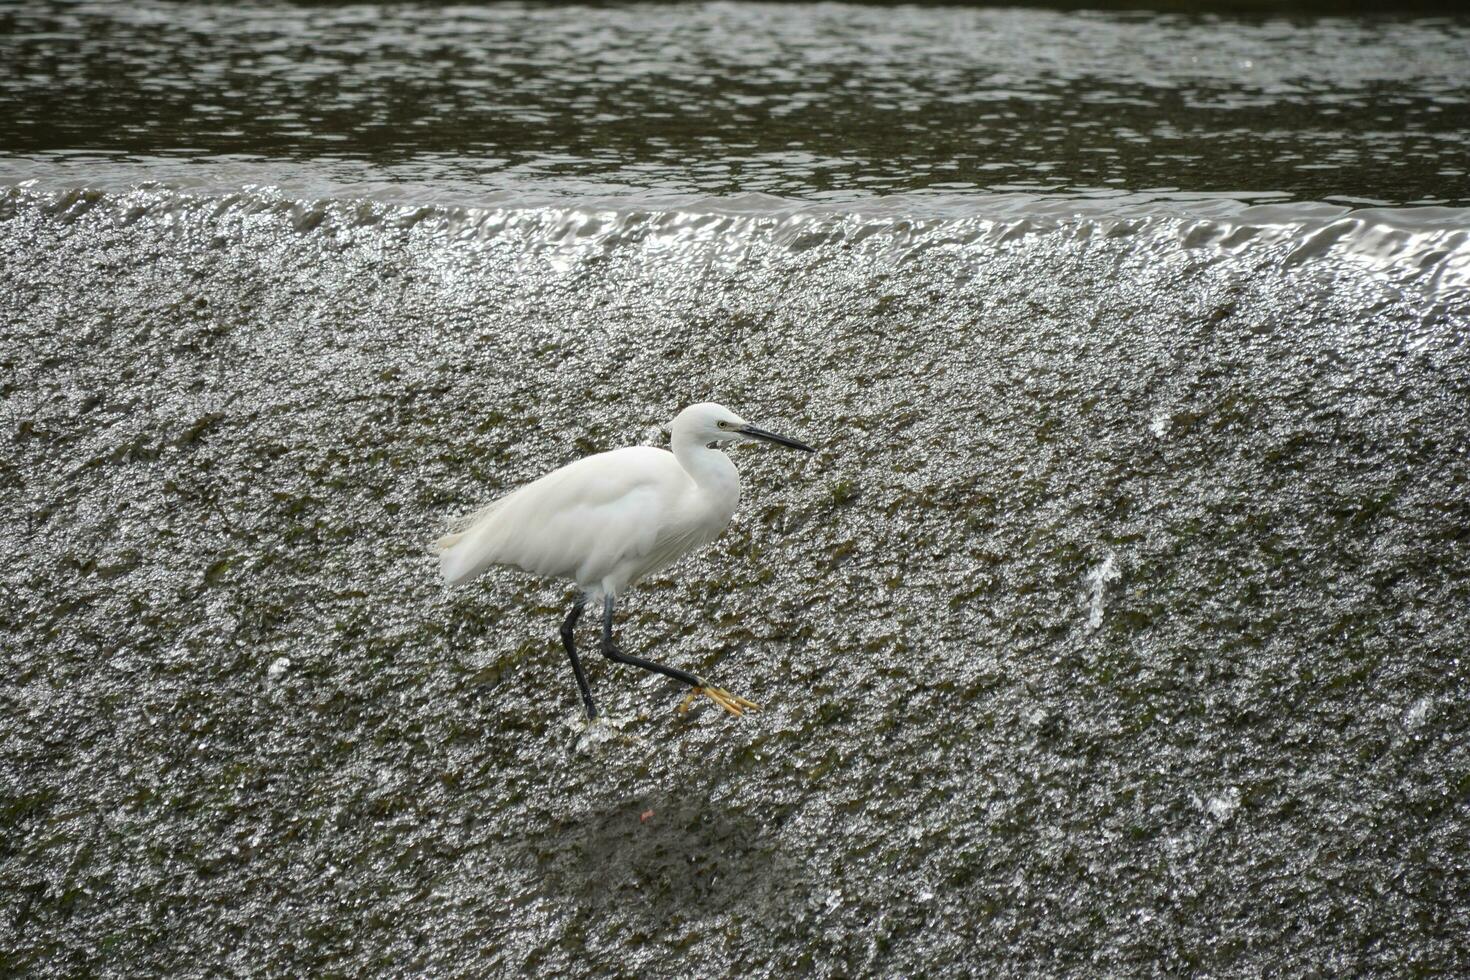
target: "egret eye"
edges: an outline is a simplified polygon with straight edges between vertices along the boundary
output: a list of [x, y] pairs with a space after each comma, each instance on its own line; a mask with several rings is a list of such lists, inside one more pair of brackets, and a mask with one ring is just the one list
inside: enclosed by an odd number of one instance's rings
[[717, 422], [718, 428], [723, 429], [727, 428], [729, 424], [725, 421], [721, 420]]

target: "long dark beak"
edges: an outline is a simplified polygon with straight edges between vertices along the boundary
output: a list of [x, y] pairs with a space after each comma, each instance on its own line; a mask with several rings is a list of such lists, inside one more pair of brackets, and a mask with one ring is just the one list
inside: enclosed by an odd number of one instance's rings
[[809, 452], [815, 452], [814, 448], [796, 440], [764, 430], [752, 425], [741, 426], [737, 431], [747, 436], [779, 445]]

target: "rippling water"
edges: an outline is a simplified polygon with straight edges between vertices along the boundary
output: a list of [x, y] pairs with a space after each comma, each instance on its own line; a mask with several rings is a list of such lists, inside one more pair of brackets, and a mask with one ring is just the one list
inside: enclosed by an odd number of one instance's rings
[[479, 179], [503, 187], [527, 183], [575, 194], [644, 189], [845, 198], [918, 189], [1262, 193], [1363, 203], [1470, 204], [1465, 147], [1470, 138], [1470, 21], [1459, 19], [1256, 18], [1000, 9], [723, 4], [602, 8], [110, 3], [22, 5], [0, 9], [0, 58], [12, 68], [0, 81], [0, 144], [19, 156], [190, 161], [274, 158], [375, 162], [419, 178]]
[[[1465, 973], [1470, 902], [1470, 212], [1464, 182], [1466, 20], [1291, 19], [869, 7], [386, 7], [14, 5], [0, 22], [0, 258], [0, 972], [37, 975], [705, 973], [852, 975]], [[631, 594], [620, 630], [628, 649], [705, 673], [768, 708], [745, 719], [673, 714], [681, 691], [605, 662], [588, 665], [609, 724], [586, 730], [555, 633], [567, 590], [508, 572], [450, 593], [424, 547], [446, 517], [588, 451], [651, 441], [681, 404], [710, 397], [822, 447], [814, 458], [740, 449], [745, 503], [721, 542]]]

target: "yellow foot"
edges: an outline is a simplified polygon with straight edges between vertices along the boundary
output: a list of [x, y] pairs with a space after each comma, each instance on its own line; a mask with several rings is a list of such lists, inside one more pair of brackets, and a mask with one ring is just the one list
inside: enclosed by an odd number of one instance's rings
[[707, 696], [722, 708], [732, 715], [738, 717], [747, 711], [760, 709], [758, 704], [722, 689], [707, 685], [692, 688], [686, 695], [679, 707], [675, 710], [680, 714], [686, 714], [698, 696]]

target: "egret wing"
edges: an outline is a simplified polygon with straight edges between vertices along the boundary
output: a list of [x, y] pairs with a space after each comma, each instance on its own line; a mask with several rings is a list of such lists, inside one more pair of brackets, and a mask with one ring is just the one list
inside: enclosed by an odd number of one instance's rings
[[443, 576], [453, 585], [470, 580], [494, 564], [514, 565], [532, 573], [567, 577], [584, 582], [594, 581], [629, 555], [646, 553], [655, 546], [664, 513], [673, 505], [689, 480], [670, 453], [648, 447], [632, 447], [581, 459], [519, 489], [478, 512], [476, 521], [457, 535], [451, 535], [440, 559]]
[[647, 552], [641, 555], [636, 569], [630, 577], [630, 581], [655, 573], [673, 564], [683, 556], [709, 542], [713, 537], [706, 528], [696, 525], [668, 525], [658, 534]]

